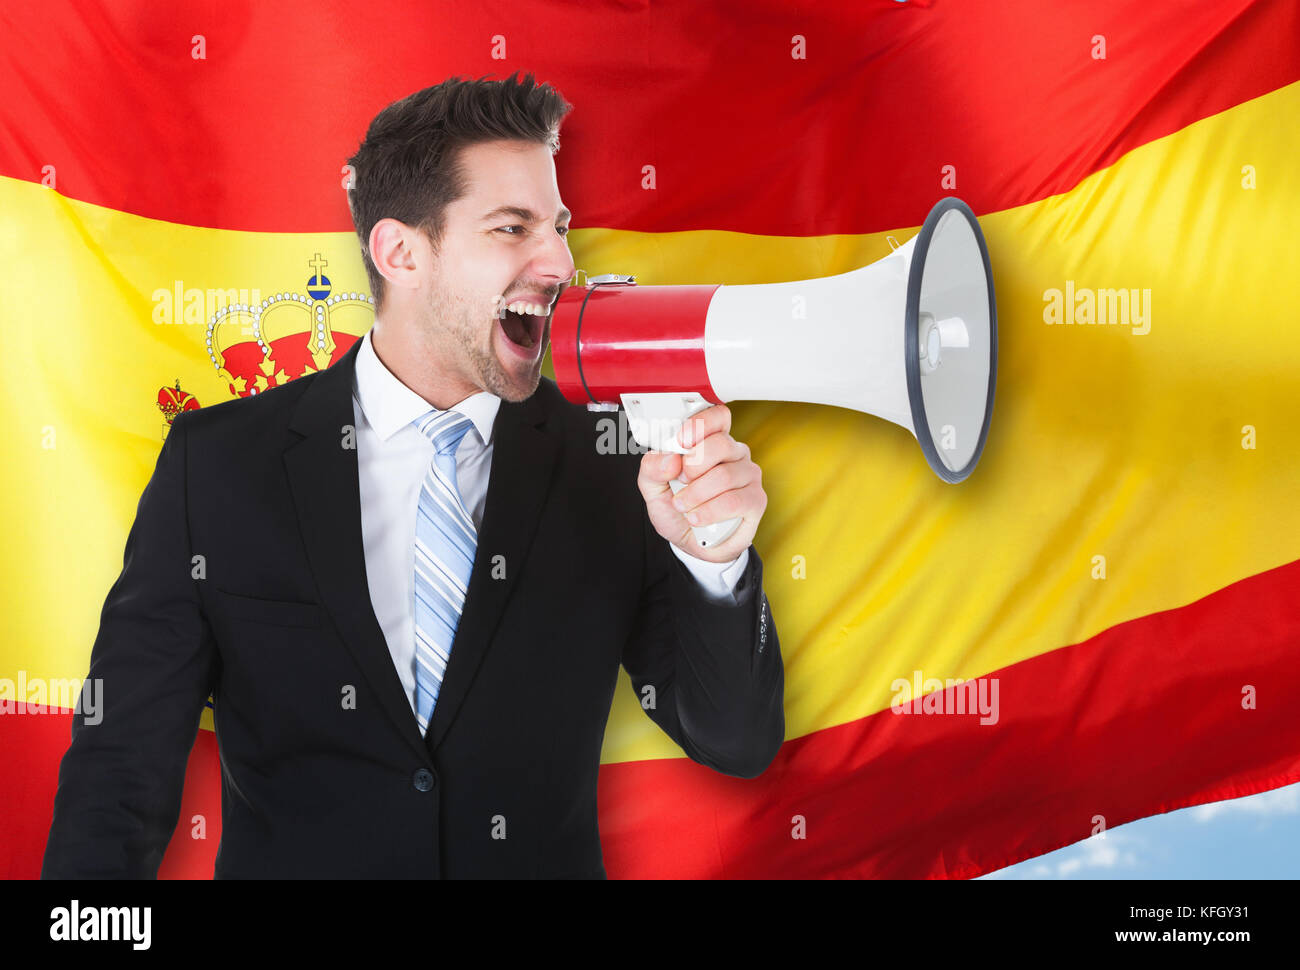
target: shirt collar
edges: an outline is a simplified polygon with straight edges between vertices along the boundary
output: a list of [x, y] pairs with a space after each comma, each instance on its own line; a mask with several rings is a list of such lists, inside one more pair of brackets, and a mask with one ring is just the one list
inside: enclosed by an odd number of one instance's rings
[[[430, 411], [434, 407], [400, 381], [379, 359], [372, 346], [372, 329], [364, 335], [356, 358], [353, 391], [367, 420], [382, 441], [386, 441], [403, 428]], [[501, 399], [488, 391], [480, 391], [449, 408], [470, 418], [484, 446], [491, 443], [492, 430]]]

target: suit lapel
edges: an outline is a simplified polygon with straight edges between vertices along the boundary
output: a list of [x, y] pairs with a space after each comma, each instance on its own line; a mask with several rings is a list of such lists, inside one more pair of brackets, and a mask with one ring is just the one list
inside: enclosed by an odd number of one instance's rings
[[283, 458], [307, 555], [327, 611], [332, 617], [347, 647], [394, 725], [422, 758], [426, 753], [416, 722], [370, 600], [361, 527], [359, 479], [352, 391], [355, 362], [360, 346], [360, 339], [339, 361], [317, 375], [298, 403], [291, 420]]
[[365, 564], [352, 390], [359, 340], [337, 363], [318, 374], [299, 401], [291, 418], [283, 458], [308, 558], [328, 612], [387, 715], [410, 745], [423, 756], [439, 745], [466, 696], [511, 595], [549, 493], [552, 474], [562, 441], [560, 434], [545, 427], [547, 413], [538, 392], [522, 403], [501, 402], [493, 429], [494, 447], [483, 520], [465, 603], [425, 745], [371, 603]]
[[444, 680], [440, 688], [429, 732], [430, 751], [436, 748], [446, 734], [470, 688], [516, 584], [517, 577], [530, 548], [551, 486], [552, 474], [562, 442], [560, 434], [545, 427], [546, 413], [539, 393], [519, 404], [502, 400], [493, 428], [493, 455], [481, 530], [463, 611], [453, 643]]

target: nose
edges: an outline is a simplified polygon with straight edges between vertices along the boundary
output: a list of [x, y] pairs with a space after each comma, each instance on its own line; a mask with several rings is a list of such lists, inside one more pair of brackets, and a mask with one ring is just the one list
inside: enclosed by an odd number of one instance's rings
[[538, 276], [555, 285], [566, 283], [572, 279], [575, 269], [575, 264], [568, 246], [567, 237], [552, 229], [540, 244], [533, 261], [532, 270]]

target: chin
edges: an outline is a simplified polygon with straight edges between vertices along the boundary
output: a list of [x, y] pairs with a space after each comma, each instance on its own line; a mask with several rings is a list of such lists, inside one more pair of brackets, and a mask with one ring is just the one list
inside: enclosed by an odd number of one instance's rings
[[491, 380], [485, 380], [482, 386], [503, 400], [516, 404], [525, 401], [535, 393], [540, 383], [542, 363], [545, 355], [549, 326], [547, 333], [543, 338], [543, 346], [535, 362], [523, 373], [517, 370], [512, 370], [502, 358], [502, 353], [494, 345], [491, 349], [492, 355], [492, 367]]
[[500, 361], [496, 361], [490, 379], [483, 382], [485, 388], [503, 400], [515, 403], [523, 402], [533, 395], [539, 386], [541, 374], [540, 357], [531, 373], [522, 375], [507, 369]]
[[531, 386], [526, 390], [521, 389], [518, 382], [511, 382], [510, 386], [502, 391], [494, 391], [502, 400], [514, 403], [520, 403], [531, 397], [536, 390], [540, 382], [540, 375], [531, 382]]

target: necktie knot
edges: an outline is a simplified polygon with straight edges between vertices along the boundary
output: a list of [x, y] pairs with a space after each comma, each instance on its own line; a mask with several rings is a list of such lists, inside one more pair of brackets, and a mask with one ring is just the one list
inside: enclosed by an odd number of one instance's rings
[[466, 416], [453, 410], [438, 411], [436, 409], [416, 420], [417, 427], [434, 444], [437, 454], [445, 456], [453, 456], [465, 435], [472, 426], [472, 421]]

